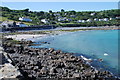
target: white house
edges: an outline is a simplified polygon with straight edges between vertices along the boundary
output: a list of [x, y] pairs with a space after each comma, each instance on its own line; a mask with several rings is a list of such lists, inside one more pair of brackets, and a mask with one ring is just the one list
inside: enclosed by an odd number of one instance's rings
[[81, 20], [76, 21], [79, 23], [80, 23], [83, 21]]
[[94, 21], [99, 21], [99, 19], [95, 18]]
[[79, 20], [76, 22], [81, 23], [87, 22], [84, 20]]
[[61, 18], [59, 18], [58, 21], [65, 21], [67, 19]]
[[69, 16], [75, 18], [77, 16], [73, 15], [71, 15]]
[[66, 21], [68, 19], [65, 17], [63, 18], [58, 18], [58, 21]]
[[89, 15], [93, 16], [97, 13], [92, 13]]
[[92, 20], [90, 19], [85, 20], [88, 22], [92, 22]]
[[103, 19], [99, 19], [99, 21], [103, 21]]
[[22, 17], [19, 18], [20, 21], [24, 21], [31, 22], [32, 20], [33, 19]]
[[109, 20], [112, 20], [116, 18], [114, 18], [109, 18]]
[[41, 22], [45, 23], [45, 24], [50, 22], [46, 19], [41, 19]]
[[67, 13], [64, 13], [64, 15], [67, 15]]
[[109, 20], [113, 20], [113, 18], [109, 18]]
[[68, 21], [72, 21], [72, 19], [65, 19]]
[[23, 23], [19, 23], [15, 24], [18, 25], [20, 27], [27, 27], [27, 25]]
[[82, 23], [86, 22], [84, 21], [86, 20], [82, 20]]
[[104, 18], [103, 21], [109, 21], [108, 18]]
[[80, 23], [84, 23], [86, 21], [84, 20], [79, 20], [76, 22]]
[[120, 16], [118, 16], [114, 18], [119, 19], [120, 19]]

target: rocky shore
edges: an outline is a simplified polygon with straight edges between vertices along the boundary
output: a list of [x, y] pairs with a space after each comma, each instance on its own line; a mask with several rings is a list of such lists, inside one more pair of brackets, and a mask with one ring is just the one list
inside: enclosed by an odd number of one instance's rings
[[43, 80], [49, 79], [58, 80], [72, 80], [70, 79], [79, 80], [118, 80], [108, 71], [100, 71], [96, 69], [87, 63], [83, 58], [79, 56], [75, 56], [71, 53], [67, 53], [63, 52], [60, 50], [55, 50], [52, 48], [30, 48], [29, 45], [30, 45], [34, 42], [28, 41], [22, 41], [14, 42], [10, 41], [14, 39], [10, 38], [5, 38], [2, 46], [3, 46], [5, 52], [7, 52], [10, 57], [11, 61], [12, 59], [12, 64], [16, 67], [18, 67], [20, 71], [24, 78], [24, 80], [36, 80], [34, 79]]
[[18, 67], [13, 66], [12, 64], [12, 60], [9, 58], [7, 53], [3, 51], [3, 49], [4, 48], [0, 47], [0, 80], [6, 79], [10, 78], [8, 79], [14, 79], [19, 80], [17, 79], [21, 77], [21, 80], [23, 76], [20, 72], [18, 68]]

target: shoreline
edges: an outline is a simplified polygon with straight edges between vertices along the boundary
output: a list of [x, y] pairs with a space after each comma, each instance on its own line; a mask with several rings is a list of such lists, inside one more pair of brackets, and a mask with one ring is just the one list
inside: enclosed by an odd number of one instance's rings
[[[84, 58], [80, 56], [79, 57], [75, 56], [71, 53], [67, 53], [63, 52], [60, 50], [55, 50], [52, 48], [29, 48], [29, 46], [23, 46], [21, 47], [14, 43], [15, 44], [7, 45], [3, 45], [4, 49], [8, 54], [11, 58], [14, 64], [20, 68], [21, 71], [22, 69], [22, 73], [25, 78], [32, 79], [34, 80], [34, 78], [47, 78], [45, 79], [52, 78], [69, 78], [67, 79], [74, 78], [78, 78], [83, 79], [85, 78], [88, 79], [114, 79], [114, 77], [112, 73], [108, 71], [100, 71], [93, 67], [89, 64], [87, 63], [85, 56]], [[23, 44], [24, 42], [24, 45], [30, 44], [32, 43], [28, 43], [25, 41], [23, 42], [19, 41]], [[71, 72], [69, 74], [65, 72], [63, 72], [67, 70]], [[36, 63], [36, 61], [41, 61], [43, 62]], [[30, 75], [25, 76], [26, 72]], [[37, 70], [37, 71], [34, 75], [33, 72]], [[9, 38], [7, 38], [8, 40], [8, 44], [9, 42]], [[98, 76], [100, 77], [95, 77], [95, 75]], [[102, 75], [106, 75], [106, 77], [104, 76]], [[24, 47], [23, 48], [23, 49], [20, 48]], [[61, 69], [63, 71], [61, 72]], [[40, 73], [37, 72], [41, 71], [40, 72]], [[59, 75], [60, 73], [62, 75]], [[83, 78], [83, 75], [85, 77]], [[4, 44], [6, 44], [5, 42]], [[77, 73], [76, 71], [77, 69]], [[80, 69], [80, 73], [79, 71]], [[30, 70], [30, 74], [29, 72]], [[57, 70], [57, 74], [56, 72]], [[67, 76], [64, 76], [65, 75]]]
[[43, 34], [16, 34], [18, 35], [13, 35], [3, 36], [6, 38], [13, 38], [15, 40], [20, 40], [18, 41], [25, 40], [26, 40], [34, 38], [38, 38], [39, 37], [40, 38], [48, 36], [49, 35]]
[[120, 28], [120, 27], [112, 26], [111, 27], [107, 26], [108, 27], [66, 27], [53, 29], [45, 30], [36, 30], [30, 31], [32, 30], [28, 31], [23, 31], [21, 32], [17, 31], [19, 32], [9, 33], [3, 33], [3, 37], [5, 35], [6, 38], [12, 38], [16, 40], [23, 40], [21, 39], [25, 40], [35, 38], [42, 37], [40, 38], [46, 37], [52, 35], [58, 35], [70, 32], [82, 31], [91, 30], [119, 30]]
[[[27, 40], [30, 39], [34, 37], [34, 39], [39, 37], [42, 38], [52, 35], [58, 35], [63, 34], [62, 31], [58, 32], [59, 31], [54, 32], [49, 34], [49, 32], [46, 34], [21, 34], [17, 35], [17, 38], [16, 35], [10, 35], [5, 38], [12, 38], [16, 40], [23, 41], [21, 40], [25, 41], [29, 41]], [[83, 59], [87, 59], [87, 58], [83, 56], [85, 58], [80, 57]], [[65, 31], [64, 31], [64, 33], [69, 33]], [[35, 49], [34, 47], [33, 50]], [[40, 49], [41, 49], [41, 48], [40, 47]], [[44, 49], [43, 48], [43, 50], [44, 50]], [[14, 56], [13, 55], [13, 57], [14, 57]], [[89, 60], [89, 59], [88, 58], [88, 60]], [[91, 65], [91, 67], [92, 67], [92, 66]], [[93, 68], [94, 68], [94, 67], [93, 66]], [[112, 75], [113, 75], [113, 74], [112, 73]]]

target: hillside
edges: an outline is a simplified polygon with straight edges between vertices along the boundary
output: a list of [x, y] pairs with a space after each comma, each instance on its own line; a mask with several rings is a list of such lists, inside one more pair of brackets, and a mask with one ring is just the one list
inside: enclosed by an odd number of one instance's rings
[[[5, 21], [12, 21], [19, 22], [21, 21], [9, 19], [6, 17], [1, 17], [0, 15], [0, 22]], [[23, 23], [27, 25], [35, 25], [33, 23], [27, 22], [21, 22]]]
[[[115, 25], [119, 25], [119, 21], [118, 23], [120, 17], [119, 12], [120, 14], [120, 9], [105, 10], [103, 11], [87, 11], [77, 12], [73, 10], [74, 11], [66, 11], [62, 9], [60, 10], [62, 11], [54, 12], [51, 10], [49, 12], [39, 11], [40, 12], [33, 11], [29, 11], [29, 9], [19, 10], [12, 10], [6, 7], [0, 7], [2, 11], [2, 19], [0, 19], [0, 21], [10, 20], [15, 21], [19, 21], [19, 18], [22, 17], [26, 17], [32, 19], [32, 21], [31, 22], [27, 22], [23, 21], [22, 22], [28, 25], [47, 25], [49, 24], [61, 26], [100, 26], [111, 25], [109, 26]], [[41, 20], [43, 19], [44, 21]]]

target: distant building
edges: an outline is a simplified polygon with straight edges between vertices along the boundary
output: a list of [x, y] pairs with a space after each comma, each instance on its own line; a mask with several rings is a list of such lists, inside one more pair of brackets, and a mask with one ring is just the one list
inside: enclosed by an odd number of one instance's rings
[[31, 22], [32, 20], [33, 19], [22, 17], [20, 17], [19, 20], [22, 21]]
[[93, 16], [97, 13], [92, 13], [89, 15]]
[[94, 21], [99, 21], [99, 19], [95, 18]]
[[109, 18], [109, 20], [113, 20], [113, 18]]
[[65, 17], [63, 18], [59, 18], [58, 21], [66, 21], [68, 19]]
[[79, 20], [76, 22], [80, 23], [84, 23], [86, 21], [84, 20]]
[[108, 18], [104, 18], [103, 21], [109, 21]]
[[92, 22], [92, 20], [90, 19], [85, 20], [88, 22]]
[[77, 16], [73, 15], [71, 15], [69, 16], [75, 18]]
[[72, 21], [72, 19], [66, 19], [66, 21]]
[[41, 22], [45, 23], [45, 24], [50, 22], [46, 19], [41, 19]]
[[80, 23], [83, 21], [81, 20], [76, 21], [79, 23]]
[[64, 15], [67, 15], [67, 13], [64, 13]]
[[120, 16], [118, 16], [114, 18], [119, 19], [120, 19]]
[[84, 21], [86, 20], [82, 20], [82, 23], [86, 22]]
[[114, 20], [116, 18], [109, 18], [109, 20]]
[[27, 25], [23, 23], [20, 22], [20, 23], [15, 24], [19, 27], [27, 27]]
[[103, 21], [103, 19], [99, 19], [99, 21]]

